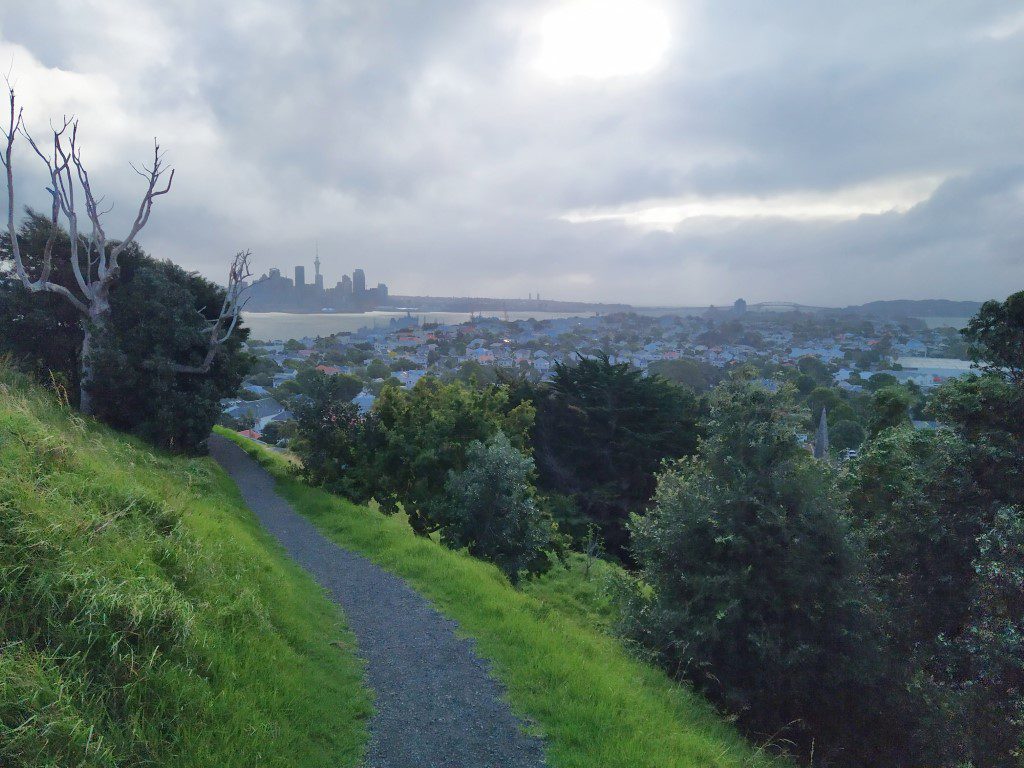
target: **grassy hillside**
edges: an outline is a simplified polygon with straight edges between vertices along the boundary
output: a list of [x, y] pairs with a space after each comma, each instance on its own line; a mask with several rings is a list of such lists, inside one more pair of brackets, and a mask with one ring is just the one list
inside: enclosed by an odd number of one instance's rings
[[513, 707], [547, 739], [550, 762], [558, 768], [666, 768], [767, 765], [768, 761], [733, 731], [703, 700], [656, 669], [630, 658], [619, 642], [601, 629], [610, 621], [613, 606], [599, 595], [600, 572], [585, 580], [577, 563], [571, 570], [561, 569], [516, 591], [497, 568], [414, 535], [405, 521], [346, 501], [296, 480], [284, 458], [224, 430], [275, 474], [281, 493], [337, 543], [362, 553], [389, 570], [405, 578], [476, 639], [479, 651], [493, 662], [496, 673], [507, 686]]
[[371, 703], [339, 614], [305, 574], [285, 559], [245, 509], [231, 481], [209, 460], [188, 460], [155, 454], [130, 440], [89, 424], [0, 365], [0, 766], [19, 766], [353, 766], [360, 762]]

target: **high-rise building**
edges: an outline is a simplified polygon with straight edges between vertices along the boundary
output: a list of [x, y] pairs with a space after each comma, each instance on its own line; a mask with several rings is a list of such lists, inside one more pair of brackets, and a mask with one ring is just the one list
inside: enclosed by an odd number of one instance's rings
[[304, 266], [295, 266], [294, 270], [295, 278], [295, 287], [301, 290], [305, 285], [305, 275]]
[[317, 252], [314, 262], [315, 274], [314, 283], [318, 292], [323, 292], [323, 277], [320, 272], [320, 260]]
[[355, 269], [352, 276], [353, 288], [354, 294], [358, 297], [366, 292], [366, 280], [364, 271], [361, 269]]
[[353, 292], [353, 285], [351, 277], [347, 275], [343, 275], [341, 282], [337, 286], [343, 297], [350, 297]]
[[733, 309], [735, 314], [745, 314], [747, 310], [747, 304], [745, 300], [739, 297], [734, 303]]

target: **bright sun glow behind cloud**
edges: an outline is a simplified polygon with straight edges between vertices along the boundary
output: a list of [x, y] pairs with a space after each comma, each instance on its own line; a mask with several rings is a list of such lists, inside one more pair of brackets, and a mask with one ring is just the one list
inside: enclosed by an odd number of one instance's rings
[[643, 74], [653, 70], [660, 64], [670, 45], [669, 16], [658, 3], [647, 0], [567, 0], [543, 14], [540, 20], [540, 49], [535, 65], [544, 74], [555, 79], [577, 78], [600, 79]]
[[559, 218], [575, 224], [606, 221], [618, 222], [641, 229], [671, 231], [687, 220], [704, 218], [747, 219], [777, 218], [798, 221], [825, 220], [838, 221], [854, 219], [863, 215], [877, 215], [891, 212], [902, 213], [929, 198], [944, 180], [944, 176], [936, 175], [883, 180], [849, 187], [826, 193], [793, 193], [762, 197], [743, 196], [721, 197], [707, 197], [689, 196], [675, 199], [646, 201], [623, 207], [569, 211]]

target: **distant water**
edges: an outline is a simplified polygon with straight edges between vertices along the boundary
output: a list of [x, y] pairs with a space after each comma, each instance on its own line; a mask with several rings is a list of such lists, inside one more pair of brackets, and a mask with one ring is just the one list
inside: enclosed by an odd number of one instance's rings
[[945, 327], [951, 327], [957, 329], [961, 329], [967, 326], [970, 319], [969, 317], [925, 317], [919, 319], [923, 319], [929, 329]]
[[966, 372], [972, 370], [972, 362], [967, 360], [948, 358], [914, 357], [898, 357], [897, 362], [904, 368], [921, 368], [962, 371]]
[[[407, 314], [402, 311], [374, 311], [365, 313], [307, 314], [272, 312], [263, 313], [243, 312], [243, 323], [251, 329], [251, 339], [268, 340], [324, 336], [346, 331], [353, 332], [362, 328], [387, 327], [392, 318], [404, 318]], [[482, 312], [483, 317], [495, 316], [503, 319], [507, 316], [510, 321], [532, 319], [542, 320], [592, 316], [594, 313], [508, 312]], [[470, 313], [448, 312], [420, 312], [412, 311], [411, 315], [422, 323], [458, 324], [470, 320]]]

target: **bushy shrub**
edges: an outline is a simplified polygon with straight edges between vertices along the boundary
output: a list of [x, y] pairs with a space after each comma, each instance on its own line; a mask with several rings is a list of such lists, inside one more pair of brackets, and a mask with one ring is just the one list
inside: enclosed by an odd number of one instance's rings
[[999, 459], [992, 454], [992, 444], [971, 442], [955, 430], [921, 431], [903, 428], [886, 430], [868, 444], [848, 473], [853, 529], [864, 549], [865, 587], [873, 598], [888, 657], [892, 660], [891, 686], [900, 706], [895, 715], [906, 727], [906, 751], [894, 755], [894, 761], [915, 759], [937, 766], [1015, 766], [1024, 736], [1024, 572], [1024, 527], [1018, 507], [1000, 505], [1002, 481], [990, 483], [991, 473], [977, 469]]
[[[94, 340], [92, 398], [96, 417], [112, 426], [140, 436], [164, 448], [187, 453], [203, 452], [207, 436], [220, 411], [219, 400], [235, 395], [252, 359], [240, 349], [249, 332], [239, 325], [206, 374], [176, 374], [168, 364], [194, 365], [201, 362], [208, 346], [207, 321], [219, 311], [225, 294], [222, 288], [171, 263], [155, 260], [133, 243], [120, 257], [120, 274], [110, 294], [111, 313], [103, 333]], [[82, 338], [81, 319], [65, 300], [51, 293], [30, 294], [1, 268], [11, 258], [9, 242], [0, 247], [0, 354], [10, 353], [16, 362], [46, 384], [56, 383], [72, 404], [78, 401], [79, 351]], [[26, 253], [39, 254], [52, 226], [47, 218], [31, 212], [17, 235]], [[55, 245], [53, 281], [78, 289], [69, 268], [70, 239], [61, 232]]]
[[249, 330], [241, 328], [224, 345], [206, 374], [185, 374], [172, 371], [168, 363], [199, 365], [207, 349], [206, 319], [200, 309], [215, 311], [222, 305], [223, 289], [169, 262], [160, 262], [141, 256], [122, 265], [122, 280], [111, 296], [112, 314], [104, 333], [99, 337], [93, 359], [95, 385], [91, 390], [96, 417], [114, 427], [140, 436], [157, 445], [177, 452], [196, 453], [205, 450], [205, 442], [220, 412], [220, 400], [236, 393], [252, 359], [240, 349]]
[[[831, 471], [800, 448], [793, 437], [797, 416], [787, 393], [777, 395], [737, 380], [713, 391], [707, 434], [696, 455], [670, 464], [661, 472], [650, 511], [631, 520], [632, 551], [639, 567], [637, 588], [628, 595], [623, 624], [627, 634], [651, 651], [668, 670], [692, 682], [721, 707], [738, 716], [741, 726], [759, 739], [787, 739], [806, 755], [816, 745], [819, 756], [849, 748], [845, 734], [856, 721], [873, 717], [858, 698], [867, 693], [877, 673], [870, 669], [870, 640], [855, 593], [855, 555], [848, 542], [843, 521], [844, 504]], [[867, 765], [869, 749], [861, 749], [861, 759]]]
[[503, 432], [499, 431], [485, 442], [473, 441], [467, 450], [467, 467], [460, 472], [450, 471], [446, 485], [447, 507], [441, 523], [440, 531], [443, 542], [455, 548], [466, 547], [472, 555], [496, 563], [514, 584], [523, 572], [534, 574], [549, 568], [548, 552], [554, 545], [556, 530], [552, 519], [543, 513], [537, 502], [531, 480], [534, 472], [533, 460], [513, 447]]

